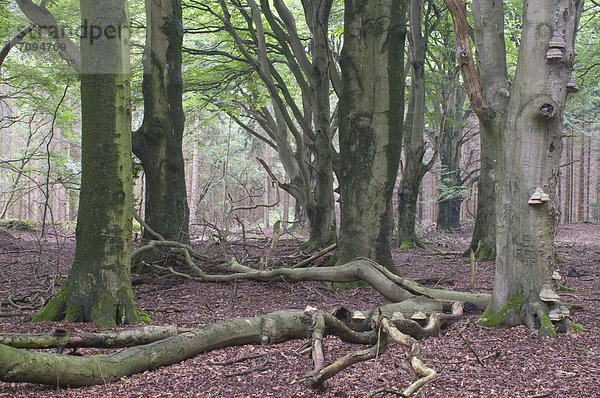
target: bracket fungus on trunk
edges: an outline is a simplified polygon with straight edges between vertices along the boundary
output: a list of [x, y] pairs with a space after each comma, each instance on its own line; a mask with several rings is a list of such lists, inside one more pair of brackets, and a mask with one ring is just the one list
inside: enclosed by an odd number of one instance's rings
[[528, 202], [528, 204], [533, 205], [538, 205], [550, 201], [550, 199], [549, 195], [545, 193], [541, 187], [537, 187], [535, 191], [530, 198]]
[[563, 51], [566, 47], [566, 43], [563, 32], [556, 31], [553, 35], [549, 42], [549, 48], [546, 55], [547, 60], [552, 61], [557, 61], [563, 59]]
[[543, 284], [539, 294], [540, 300], [544, 301], [545, 302], [559, 302], [560, 298], [558, 294], [552, 289], [550, 285], [546, 284]]
[[567, 84], [566, 88], [568, 93], [575, 93], [579, 91], [579, 88], [574, 78], [570, 78], [570, 79]]

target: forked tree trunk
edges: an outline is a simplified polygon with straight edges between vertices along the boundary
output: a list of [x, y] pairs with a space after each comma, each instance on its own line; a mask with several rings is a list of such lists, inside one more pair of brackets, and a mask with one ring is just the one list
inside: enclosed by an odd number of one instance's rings
[[403, 70], [406, 4], [404, 0], [363, 1], [347, 0], [345, 4], [344, 43], [341, 60], [343, 87], [339, 110], [340, 171], [341, 207], [340, 235], [336, 257], [339, 263], [345, 263], [357, 257], [368, 257], [390, 268], [395, 268], [391, 257], [390, 242], [393, 225], [393, 216], [391, 199], [397, 175], [401, 149], [404, 97], [404, 81]]
[[129, 19], [127, 2], [119, 0], [81, 0], [82, 20], [90, 26], [100, 27], [104, 33], [117, 30], [118, 34], [98, 38], [82, 37], [81, 43], [82, 65], [81, 88], [82, 116], [82, 171], [78, 218], [76, 230], [76, 247], [74, 261], [66, 282], [45, 306], [33, 317], [33, 321], [50, 320], [87, 321], [106, 327], [122, 323], [135, 323], [139, 320], [132, 296], [130, 273], [132, 230], [132, 213], [133, 203], [131, 147], [130, 133], [131, 129], [129, 50]]
[[[146, 1], [147, 28], [144, 61], [143, 91], [144, 95], [144, 120], [140, 129], [133, 134], [133, 151], [140, 159], [144, 168], [146, 185], [145, 196], [145, 221], [149, 227], [167, 239], [187, 242], [189, 217], [184, 170], [184, 162], [182, 150], [182, 141], [185, 118], [183, 111], [182, 100], [181, 50], [183, 34], [181, 0], [167, 0], [162, 2]], [[151, 238], [146, 231], [145, 238]]]
[[463, 76], [468, 85], [471, 102], [480, 120], [480, 125], [491, 134], [481, 136], [491, 138], [490, 146], [496, 150], [496, 160], [492, 176], [495, 182], [496, 268], [492, 298], [482, 318], [487, 325], [514, 325], [524, 323], [531, 328], [540, 328], [544, 334], [555, 334], [553, 321], [568, 323], [564, 308], [557, 302], [558, 296], [552, 292], [551, 276], [555, 266], [554, 237], [559, 212], [554, 202], [559, 171], [564, 132], [563, 117], [569, 80], [573, 69], [575, 34], [582, 10], [582, 1], [560, 0], [547, 1], [537, 0], [523, 1], [523, 27], [518, 62], [510, 92], [505, 81], [506, 69], [502, 3], [491, 0], [483, 0], [473, 4], [473, 15], [483, 91], [475, 70], [469, 44], [465, 4], [458, 0], [445, 0], [453, 17], [457, 47]]
[[410, 42], [411, 88], [407, 119], [405, 124], [406, 128], [403, 139], [404, 163], [400, 185], [398, 189], [398, 240], [401, 250], [413, 247], [424, 247], [418, 238], [415, 231], [417, 202], [421, 184], [424, 176], [433, 162], [427, 166], [422, 163], [425, 153], [425, 143], [423, 138], [425, 127], [425, 55], [427, 47], [427, 29], [423, 35], [421, 27], [423, 19], [423, 0], [411, 0], [409, 10]]
[[317, 245], [327, 245], [337, 241], [336, 221], [334, 195], [333, 153], [331, 124], [330, 93], [330, 62], [328, 29], [332, 0], [322, 0], [313, 2], [303, 2], [304, 10], [312, 35], [312, 74], [309, 79], [314, 104], [313, 119], [314, 130], [316, 135], [313, 152], [314, 156], [315, 180], [314, 200], [307, 210], [310, 223], [310, 237], [306, 247], [311, 248]]

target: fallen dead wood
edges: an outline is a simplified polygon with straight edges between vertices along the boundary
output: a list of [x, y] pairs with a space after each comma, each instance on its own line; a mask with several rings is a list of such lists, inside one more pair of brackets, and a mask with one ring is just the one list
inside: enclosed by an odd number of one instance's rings
[[149, 325], [138, 328], [118, 331], [110, 331], [99, 333], [91, 333], [87, 332], [77, 333], [70, 333], [64, 330], [58, 329], [53, 333], [31, 334], [5, 333], [0, 334], [0, 344], [6, 345], [16, 348], [39, 349], [62, 347], [63, 348], [80, 348], [85, 347], [108, 348], [116, 348], [129, 347], [146, 344], [164, 339], [185, 331], [173, 326], [155, 326]]
[[[311, 376], [315, 386], [322, 385], [332, 375], [358, 361], [378, 353], [383, 353], [381, 336], [372, 326], [379, 324], [380, 317], [389, 317], [392, 323], [400, 328], [406, 323], [394, 324], [403, 310], [408, 315], [415, 305], [421, 309], [423, 298], [409, 303], [394, 303], [366, 312], [370, 316], [353, 316], [359, 311], [342, 310], [309, 312], [302, 310], [284, 310], [257, 317], [232, 319], [188, 330], [154, 342], [125, 349], [115, 353], [100, 356], [82, 357], [43, 352], [31, 352], [0, 344], [0, 380], [7, 382], [27, 382], [65, 386], [76, 386], [100, 384], [116, 381], [122, 377], [178, 362], [205, 352], [230, 346], [250, 344], [272, 344], [292, 339], [307, 338], [313, 320], [317, 316], [323, 336], [334, 335], [349, 343], [377, 346], [376, 350], [371, 349], [322, 368], [317, 374]], [[438, 330], [446, 321], [454, 319], [455, 314], [439, 314], [445, 316], [429, 316], [437, 322]], [[412, 331], [418, 331], [420, 327], [415, 321], [409, 321], [414, 323]], [[433, 300], [436, 305], [441, 305]]]
[[317, 268], [281, 268], [269, 270], [256, 270], [238, 263], [233, 259], [221, 266], [234, 272], [229, 274], [207, 274], [194, 263], [190, 255], [186, 250], [180, 251], [184, 256], [188, 265], [197, 276], [194, 276], [177, 271], [170, 267], [153, 266], [160, 269], [168, 271], [177, 276], [200, 281], [215, 282], [229, 282], [243, 279], [265, 281], [281, 280], [289, 282], [312, 281], [319, 281], [335, 283], [348, 283], [360, 281], [366, 282], [391, 302], [400, 302], [416, 296], [422, 296], [434, 299], [467, 302], [472, 304], [481, 309], [485, 309], [489, 301], [490, 295], [483, 293], [468, 293], [426, 288], [411, 280], [395, 274], [379, 264], [367, 258], [358, 258], [341, 266]]

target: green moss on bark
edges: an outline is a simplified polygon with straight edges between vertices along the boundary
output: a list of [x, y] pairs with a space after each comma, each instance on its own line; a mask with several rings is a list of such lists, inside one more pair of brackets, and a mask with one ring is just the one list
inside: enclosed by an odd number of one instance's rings
[[547, 314], [544, 314], [541, 319], [540, 331], [539, 331], [541, 335], [551, 337], [556, 337], [557, 333], [552, 322]]
[[571, 321], [570, 323], [570, 327], [575, 330], [580, 331], [588, 331], [584, 327], [575, 322]]
[[495, 313], [488, 309], [486, 309], [482, 315], [478, 318], [480, 323], [485, 326], [494, 327], [502, 324], [504, 320], [510, 311], [517, 313], [519, 310], [523, 301], [522, 293], [512, 297], [508, 299], [501, 309]]
[[484, 246], [482, 246], [476, 251], [475, 256], [475, 260], [478, 261], [494, 260], [495, 258], [495, 253], [491, 250]]
[[138, 310], [137, 313], [140, 320], [141, 321], [145, 323], [151, 323], [152, 321], [151, 317], [146, 313]]
[[[121, 319], [118, 308], [116, 308], [116, 303], [112, 294], [105, 290], [98, 292], [98, 299], [93, 307], [91, 308], [90, 313], [91, 320], [99, 327], [114, 327], [117, 323], [117, 319]], [[117, 313], [115, 314], [115, 307]]]
[[414, 248], [421, 249], [425, 249], [425, 246], [418, 240], [404, 240], [399, 246], [399, 250], [405, 250]]
[[67, 287], [67, 283], [65, 283], [52, 297], [46, 304], [43, 308], [33, 315], [30, 319], [31, 322], [50, 321], [54, 321], [63, 320], [65, 316], [66, 303], [70, 293]]

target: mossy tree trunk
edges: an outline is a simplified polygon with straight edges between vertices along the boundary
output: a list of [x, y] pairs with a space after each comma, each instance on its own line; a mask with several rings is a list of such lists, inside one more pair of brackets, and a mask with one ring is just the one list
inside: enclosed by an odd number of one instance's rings
[[81, 0], [82, 22], [108, 33], [99, 38], [88, 35], [81, 39], [82, 68], [81, 83], [82, 121], [82, 167], [81, 186], [76, 234], [76, 247], [73, 265], [63, 286], [39, 312], [32, 317], [34, 321], [49, 320], [90, 321], [104, 328], [123, 323], [134, 323], [138, 321], [138, 314], [133, 303], [130, 275], [133, 195], [132, 191], [131, 126], [129, 51], [129, 19], [127, 2], [122, 0]]
[[341, 56], [342, 80], [342, 93], [339, 105], [340, 174], [341, 206], [340, 236], [336, 256], [338, 263], [345, 263], [357, 257], [368, 257], [394, 270], [390, 247], [390, 242], [393, 225], [393, 216], [391, 199], [397, 175], [401, 149], [404, 100], [404, 80], [403, 76], [406, 2], [402, 0], [363, 1], [346, 0], [345, 4], [344, 29], [344, 45]]
[[311, 53], [312, 57], [312, 68], [309, 80], [314, 105], [313, 118], [314, 131], [316, 135], [313, 148], [315, 176], [314, 202], [306, 209], [310, 222], [310, 236], [307, 247], [335, 243], [337, 239], [334, 191], [333, 154], [331, 120], [330, 97], [330, 74], [331, 60], [328, 34], [329, 18], [333, 0], [321, 0], [312, 2], [303, 2], [305, 17], [312, 35]]
[[[142, 125], [133, 135], [133, 151], [141, 161], [145, 171], [145, 221], [149, 227], [167, 239], [188, 242], [189, 211], [186, 191], [182, 145], [185, 118], [182, 103], [182, 76], [181, 71], [183, 30], [181, 0], [169, 0], [158, 2], [147, 0], [146, 5], [146, 41], [143, 60], [144, 66], [143, 88], [144, 100], [144, 119]], [[145, 232], [146, 239], [151, 237]]]

